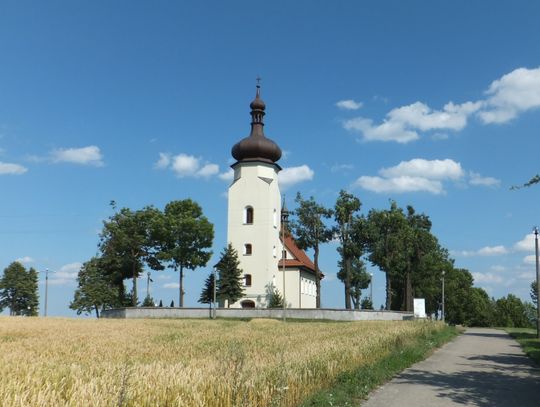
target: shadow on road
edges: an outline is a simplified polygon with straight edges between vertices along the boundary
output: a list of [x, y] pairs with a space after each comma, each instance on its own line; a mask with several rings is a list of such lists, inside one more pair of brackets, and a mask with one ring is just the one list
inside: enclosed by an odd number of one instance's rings
[[458, 404], [472, 404], [483, 407], [516, 406], [539, 406], [537, 393], [540, 388], [540, 369], [536, 368], [527, 358], [508, 354], [498, 354], [500, 355], [468, 357], [464, 359], [478, 363], [475, 367], [480, 370], [485, 369], [487, 371], [463, 371], [452, 373], [437, 372], [433, 373], [417, 370], [412, 370], [402, 373], [399, 377], [400, 383], [408, 383], [428, 385], [433, 386], [437, 392], [437, 397], [449, 399]]

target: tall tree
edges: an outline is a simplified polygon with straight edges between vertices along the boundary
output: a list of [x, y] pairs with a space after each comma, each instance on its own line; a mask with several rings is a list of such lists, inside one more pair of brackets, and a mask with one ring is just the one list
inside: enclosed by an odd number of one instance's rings
[[[362, 259], [358, 258], [353, 258], [351, 261], [351, 284], [350, 293], [352, 302], [355, 309], [360, 309], [361, 298], [362, 290], [368, 288], [371, 281], [371, 278]], [[340, 270], [337, 274], [337, 277], [342, 281], [344, 281], [345, 275], [344, 261], [342, 259], [339, 263]]]
[[367, 217], [366, 226], [367, 244], [370, 262], [385, 273], [386, 281], [386, 310], [392, 309], [392, 305], [401, 276], [407, 261], [406, 247], [404, 245], [404, 232], [407, 228], [407, 220], [401, 209], [397, 205], [395, 201], [391, 201], [389, 210], [378, 210], [374, 209], [370, 210]]
[[[132, 305], [136, 306], [138, 302], [137, 279], [142, 272], [145, 263], [154, 270], [163, 269], [156, 256], [155, 226], [160, 213], [156, 208], [149, 206], [137, 211], [133, 211], [127, 208], [122, 208], [107, 220], [100, 235], [100, 249], [109, 263], [113, 264], [118, 271], [125, 272], [129, 270], [129, 275], [123, 275], [122, 278], [132, 278]], [[116, 209], [114, 201], [111, 205]]]
[[36, 270], [32, 268], [28, 270], [19, 262], [14, 262], [4, 269], [3, 275], [0, 281], [0, 310], [6, 307], [10, 309], [10, 315], [14, 315], [37, 316], [39, 307], [38, 284], [38, 275]]
[[334, 231], [338, 238], [340, 243], [339, 251], [342, 257], [343, 263], [343, 280], [345, 292], [345, 309], [351, 309], [351, 288], [352, 268], [351, 264], [353, 259], [361, 256], [361, 248], [357, 239], [354, 238], [355, 229], [355, 225], [360, 223], [360, 218], [357, 214], [361, 207], [361, 203], [359, 199], [353, 195], [341, 189], [335, 205], [334, 212], [334, 217], [337, 225]]
[[538, 306], [538, 298], [537, 283], [536, 281], [532, 281], [530, 287], [530, 293], [531, 299], [533, 303], [537, 308]]
[[206, 280], [199, 298], [198, 302], [202, 304], [209, 304], [209, 308], [211, 305], [214, 301], [214, 296], [215, 284], [214, 273], [210, 273]]
[[74, 294], [74, 298], [69, 307], [77, 312], [78, 316], [82, 313], [90, 314], [95, 311], [96, 318], [99, 318], [102, 310], [108, 308], [124, 305], [119, 300], [118, 286], [114, 284], [111, 275], [107, 274], [104, 268], [101, 259], [97, 257], [94, 257], [83, 264], [77, 276], [78, 287]]
[[242, 281], [242, 269], [239, 268], [240, 264], [237, 251], [233, 248], [231, 242], [222, 252], [219, 262], [215, 266], [219, 274], [219, 278], [217, 283], [218, 291], [218, 296], [221, 302], [228, 301], [228, 308], [230, 304], [235, 302], [242, 298], [244, 291]]
[[164, 215], [161, 219], [157, 239], [160, 243], [161, 249], [158, 258], [167, 262], [175, 271], [179, 271], [179, 306], [184, 307], [184, 295], [183, 282], [185, 269], [193, 270], [198, 267], [205, 267], [212, 254], [211, 248], [214, 235], [213, 225], [203, 214], [201, 207], [195, 202], [190, 199], [169, 202], [164, 209]]
[[300, 193], [298, 192], [295, 200], [299, 207], [293, 212], [297, 220], [290, 223], [297, 244], [302, 250], [313, 249], [315, 270], [316, 296], [316, 308], [320, 308], [321, 286], [321, 273], [319, 267], [319, 257], [320, 245], [329, 242], [333, 236], [333, 230], [325, 224], [325, 221], [331, 218], [333, 214], [332, 210], [318, 204], [312, 196], [307, 200], [303, 199]]

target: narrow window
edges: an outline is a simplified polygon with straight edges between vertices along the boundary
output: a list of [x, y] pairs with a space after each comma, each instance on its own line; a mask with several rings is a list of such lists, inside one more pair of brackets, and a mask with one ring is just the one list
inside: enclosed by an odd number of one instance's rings
[[251, 255], [252, 253], [252, 245], [250, 244], [245, 244], [244, 247], [244, 255]]
[[273, 214], [273, 227], [276, 228], [277, 228], [277, 211], [278, 210], [274, 209]]
[[287, 254], [286, 250], [282, 250], [282, 258], [285, 259], [287, 258]]
[[254, 216], [254, 211], [252, 207], [246, 207], [245, 210], [245, 224], [253, 224]]
[[252, 278], [251, 274], [245, 274], [244, 277], [244, 284], [246, 287], [250, 287], [252, 284]]

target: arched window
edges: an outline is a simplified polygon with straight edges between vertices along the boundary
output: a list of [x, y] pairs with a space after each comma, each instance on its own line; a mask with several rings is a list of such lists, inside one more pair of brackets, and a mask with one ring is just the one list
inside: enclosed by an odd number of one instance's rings
[[249, 206], [245, 208], [244, 221], [245, 224], [253, 224], [254, 218], [254, 212], [253, 207]]
[[244, 255], [251, 255], [252, 253], [252, 245], [248, 243], [244, 245]]
[[246, 287], [250, 287], [252, 284], [252, 278], [251, 274], [245, 274], [244, 277], [244, 284]]

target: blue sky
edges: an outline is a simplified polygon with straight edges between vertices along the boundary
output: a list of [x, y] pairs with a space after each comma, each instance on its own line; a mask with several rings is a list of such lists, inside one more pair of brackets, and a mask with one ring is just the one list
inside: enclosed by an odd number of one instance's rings
[[[0, 269], [17, 259], [40, 270], [52, 269], [49, 288], [49, 315], [75, 315], [67, 307], [72, 298], [78, 266], [96, 253], [101, 222], [112, 214], [108, 201], [135, 209], [151, 204], [161, 208], [169, 201], [189, 197], [199, 202], [215, 227], [214, 253], [218, 255], [226, 243], [227, 188], [231, 146], [249, 133], [249, 104], [254, 95], [256, 75], [262, 76], [262, 96], [267, 105], [266, 134], [284, 149], [282, 181], [290, 208], [297, 190], [331, 207], [340, 189], [352, 190], [362, 201], [364, 214], [371, 208], [387, 208], [391, 198], [403, 207], [410, 204], [431, 217], [435, 234], [456, 260], [456, 266], [471, 270], [478, 285], [497, 298], [511, 292], [529, 301], [528, 288], [534, 277], [532, 227], [540, 222], [534, 210], [540, 187], [510, 191], [512, 185], [523, 183], [539, 171], [540, 85], [540, 4], [534, 1], [454, 2], [410, 1], [278, 1], [263, 3], [243, 1], [112, 1], [1, 1], [0, 10]], [[336, 245], [325, 245], [320, 262], [325, 273], [322, 302], [327, 308], [343, 305], [343, 287], [336, 279]], [[152, 295], [167, 304], [177, 299], [176, 273], [153, 274]], [[194, 307], [209, 268], [186, 273], [186, 304]], [[373, 268], [375, 306], [384, 303], [384, 275]], [[43, 300], [43, 274], [39, 289]]]

